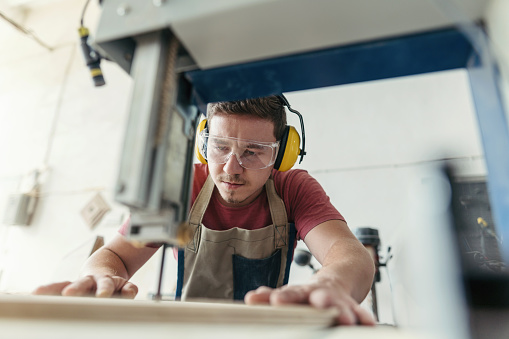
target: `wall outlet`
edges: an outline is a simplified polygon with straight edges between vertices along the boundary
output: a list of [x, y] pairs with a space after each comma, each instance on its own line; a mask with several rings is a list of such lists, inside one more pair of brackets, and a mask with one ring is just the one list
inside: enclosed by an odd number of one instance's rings
[[107, 203], [100, 193], [98, 193], [87, 203], [81, 211], [81, 215], [87, 224], [90, 228], [94, 228], [101, 220], [105, 214], [111, 210], [110, 206]]

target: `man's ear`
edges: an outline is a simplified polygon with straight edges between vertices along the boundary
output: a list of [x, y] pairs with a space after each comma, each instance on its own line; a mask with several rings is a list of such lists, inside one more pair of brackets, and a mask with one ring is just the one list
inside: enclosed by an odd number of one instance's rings
[[207, 159], [206, 161], [205, 157], [207, 150], [207, 141], [200, 137], [201, 133], [208, 133], [208, 123], [207, 119], [203, 119], [199, 124], [196, 131], [195, 142], [195, 154], [197, 158], [201, 163], [206, 164], [207, 164]]
[[292, 168], [296, 161], [301, 151], [299, 147], [300, 145], [300, 137], [298, 133], [294, 127], [287, 125], [280, 141], [278, 153], [274, 166], [278, 171], [286, 171]]

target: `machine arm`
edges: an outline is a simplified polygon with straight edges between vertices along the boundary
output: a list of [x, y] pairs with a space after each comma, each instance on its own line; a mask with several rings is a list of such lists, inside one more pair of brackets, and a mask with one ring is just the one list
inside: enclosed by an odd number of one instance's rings
[[131, 241], [140, 243], [155, 242], [182, 246], [189, 238], [185, 222], [188, 212], [192, 173], [194, 134], [198, 111], [190, 102], [191, 95], [190, 86], [177, 70], [177, 62], [180, 45], [178, 39], [168, 30], [160, 30], [135, 37], [136, 46], [130, 71], [134, 84], [127, 129], [125, 136], [115, 197], [117, 201], [129, 207], [131, 214], [131, 225], [127, 236]]

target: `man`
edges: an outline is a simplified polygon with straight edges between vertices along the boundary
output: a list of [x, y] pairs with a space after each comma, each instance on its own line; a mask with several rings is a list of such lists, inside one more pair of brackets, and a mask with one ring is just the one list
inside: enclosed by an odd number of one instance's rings
[[[177, 296], [183, 299], [197, 297], [244, 299], [247, 304], [268, 303], [273, 305], [292, 304], [309, 304], [318, 308], [336, 307], [339, 311], [338, 324], [375, 324], [371, 314], [359, 305], [369, 291], [374, 277], [374, 264], [369, 254], [351, 232], [340, 213], [334, 208], [320, 185], [305, 170], [287, 170], [281, 163], [288, 134], [284, 101], [279, 95], [265, 98], [209, 104], [206, 125], [202, 124], [197, 137], [198, 158], [205, 164], [195, 164], [191, 211], [188, 219], [196, 237], [183, 249], [179, 250], [179, 264]], [[158, 250], [151, 247], [135, 248], [122, 236], [126, 231], [125, 224], [119, 235], [91, 256], [85, 265], [82, 278], [75, 282], [64, 282], [39, 287], [34, 294], [86, 295], [95, 293], [96, 297], [109, 297], [114, 294], [134, 298], [138, 288], [127, 280]], [[295, 241], [293, 229], [297, 239], [302, 239], [322, 266], [307, 285], [286, 285]]]

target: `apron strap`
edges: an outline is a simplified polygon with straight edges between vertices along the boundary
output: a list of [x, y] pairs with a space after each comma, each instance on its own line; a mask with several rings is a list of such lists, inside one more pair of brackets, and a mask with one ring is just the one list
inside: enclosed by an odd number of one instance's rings
[[273, 179], [272, 174], [265, 184], [270, 210], [275, 232], [274, 237], [275, 242], [274, 247], [277, 249], [284, 247], [288, 245], [288, 225], [286, 209], [283, 200], [277, 195]]
[[215, 186], [213, 181], [210, 175], [209, 175], [204, 185], [198, 195], [189, 213], [189, 223], [193, 230], [193, 239], [188, 243], [187, 248], [195, 253], [198, 249], [201, 235], [200, 232], [201, 228], [200, 226], [206, 209], [209, 203], [213, 191]]

